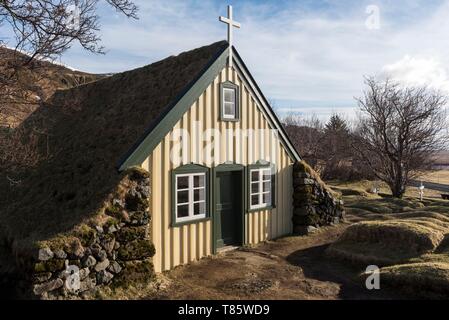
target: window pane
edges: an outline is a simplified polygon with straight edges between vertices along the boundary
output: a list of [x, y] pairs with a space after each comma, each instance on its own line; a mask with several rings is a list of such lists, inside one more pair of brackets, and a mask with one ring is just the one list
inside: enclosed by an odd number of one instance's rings
[[189, 186], [189, 177], [187, 176], [178, 176], [177, 179], [177, 189], [187, 189]]
[[251, 174], [251, 180], [252, 182], [259, 181], [259, 171], [252, 171]]
[[205, 202], [201, 202], [199, 203], [195, 203], [194, 206], [194, 215], [202, 215], [206, 213], [205, 207], [206, 208]]
[[195, 189], [197, 187], [204, 187], [205, 185], [205, 176], [204, 174], [202, 175], [198, 175], [194, 176], [194, 185]]
[[187, 190], [185, 191], [178, 191], [177, 194], [177, 202], [178, 204], [183, 203], [187, 203], [189, 200], [189, 191]]
[[271, 182], [263, 182], [263, 190], [264, 192], [271, 191]]
[[259, 184], [257, 181], [256, 183], [252, 183], [251, 186], [251, 193], [258, 193], [259, 191]]
[[224, 91], [224, 102], [230, 102], [234, 103], [235, 101], [235, 90], [233, 89], [225, 88]]
[[233, 116], [235, 116], [235, 105], [236, 104], [232, 103], [225, 102], [224, 107], [224, 115]]
[[189, 214], [189, 205], [187, 204], [185, 205], [178, 205], [177, 210], [177, 216], [178, 218], [187, 217]]
[[264, 170], [263, 173], [263, 180], [271, 180], [271, 170]]
[[265, 204], [269, 204], [270, 206], [271, 202], [271, 193], [264, 193], [263, 196], [263, 201]]
[[205, 190], [203, 187], [202, 189], [198, 189], [194, 190], [194, 201], [204, 201], [205, 199]]
[[252, 195], [251, 198], [251, 205], [258, 205], [259, 203], [259, 195]]

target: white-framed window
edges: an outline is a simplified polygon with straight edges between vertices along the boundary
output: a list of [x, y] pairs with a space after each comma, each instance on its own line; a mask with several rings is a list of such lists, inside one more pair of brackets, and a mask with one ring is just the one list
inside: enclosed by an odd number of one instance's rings
[[205, 218], [206, 216], [207, 194], [206, 185], [206, 173], [188, 173], [186, 174], [176, 174], [175, 177], [175, 222], [178, 223], [200, 219]]
[[272, 205], [272, 170], [269, 167], [250, 169], [250, 209], [256, 209], [261, 208], [268, 207]]
[[239, 121], [239, 87], [231, 82], [227, 81], [220, 84], [221, 91], [220, 96], [221, 94], [221, 99], [220, 103], [221, 107], [221, 120], [228, 121]]
[[224, 87], [223, 90], [223, 118], [226, 119], [235, 119], [236, 117], [236, 90], [237, 89]]

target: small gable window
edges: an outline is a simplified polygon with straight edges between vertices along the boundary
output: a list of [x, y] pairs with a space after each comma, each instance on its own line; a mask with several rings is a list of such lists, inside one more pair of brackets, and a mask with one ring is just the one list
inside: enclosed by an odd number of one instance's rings
[[226, 121], [238, 121], [239, 117], [239, 90], [238, 86], [228, 81], [221, 84], [221, 95], [220, 93], [221, 99], [221, 120]]
[[208, 206], [208, 168], [195, 165], [188, 165], [179, 168], [173, 171], [173, 218], [172, 225], [194, 222], [198, 220], [202, 220], [207, 218]]

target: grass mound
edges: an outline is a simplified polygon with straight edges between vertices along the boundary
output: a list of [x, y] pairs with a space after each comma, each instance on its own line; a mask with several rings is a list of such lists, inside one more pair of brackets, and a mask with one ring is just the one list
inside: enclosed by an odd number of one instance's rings
[[339, 192], [340, 192], [342, 196], [355, 196], [368, 197], [369, 195], [369, 193], [363, 190], [347, 188], [332, 188], [334, 189]]
[[449, 224], [443, 222], [431, 217], [412, 217], [408, 219], [392, 219], [381, 221], [367, 221], [354, 224], [348, 227], [339, 240], [330, 246], [328, 250], [329, 254], [335, 257], [344, 259], [356, 264], [376, 264], [382, 266], [405, 262], [410, 259], [435, 250], [442, 241], [445, 235], [449, 230]]
[[447, 297], [449, 293], [449, 264], [442, 262], [421, 262], [417, 263], [405, 264], [381, 268], [380, 275], [381, 283], [384, 283], [388, 286], [401, 288], [430, 299], [433, 296], [429, 296], [429, 292], [434, 295], [442, 295]]
[[[449, 201], [441, 199], [438, 193], [429, 196], [429, 190], [423, 200], [419, 199], [416, 188], [409, 187], [403, 199], [396, 199], [387, 194], [389, 189], [384, 185], [380, 183], [380, 193], [364, 195], [360, 190], [366, 190], [372, 186], [374, 182], [364, 181], [333, 183], [332, 188], [340, 192], [345, 203], [345, 210], [350, 221], [358, 223], [349, 226], [339, 239], [328, 248], [329, 255], [335, 258], [350, 262], [363, 269], [368, 265], [374, 264], [381, 267], [381, 285], [393, 287], [410, 294], [410, 296], [422, 298], [437, 298], [449, 296]], [[342, 191], [348, 189], [353, 191]]]
[[[388, 196], [382, 197], [370, 198], [366, 199], [358, 197], [345, 198], [346, 202], [346, 207], [351, 208], [355, 211], [356, 214], [359, 209], [363, 214], [363, 211], [368, 211], [372, 213], [387, 214], [392, 213], [413, 211], [419, 209], [425, 209], [425, 205], [421, 202], [416, 199], [409, 198], [401, 199], [397, 199]], [[448, 211], [448, 207], [445, 207], [447, 213]], [[437, 212], [444, 212], [442, 209]]]

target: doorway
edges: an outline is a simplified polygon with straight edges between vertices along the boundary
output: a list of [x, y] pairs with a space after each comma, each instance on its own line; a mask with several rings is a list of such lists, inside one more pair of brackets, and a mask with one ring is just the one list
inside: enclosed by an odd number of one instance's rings
[[234, 167], [220, 168], [216, 171], [215, 178], [215, 199], [214, 203], [215, 207], [214, 214], [215, 236], [216, 249], [228, 246], [240, 246], [243, 242], [243, 225], [244, 209], [243, 200], [244, 172], [243, 167], [239, 166]]

